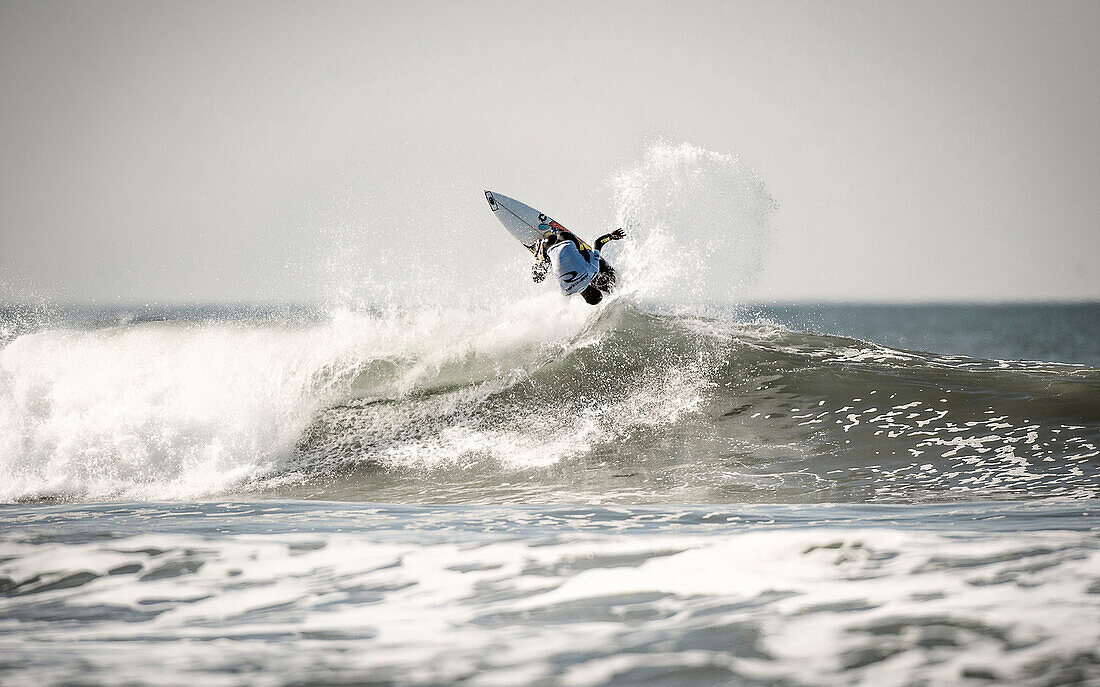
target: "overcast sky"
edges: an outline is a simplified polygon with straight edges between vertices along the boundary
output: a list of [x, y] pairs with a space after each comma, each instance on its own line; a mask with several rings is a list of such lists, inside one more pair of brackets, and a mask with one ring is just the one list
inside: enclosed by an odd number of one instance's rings
[[463, 261], [499, 245], [501, 235], [480, 194], [484, 187], [514, 195], [593, 235], [613, 220], [608, 182], [619, 169], [637, 164], [646, 143], [658, 136], [736, 155], [755, 168], [779, 206], [758, 296], [778, 300], [987, 300], [1100, 298], [1100, 2], [516, 2], [0, 2], [0, 296], [34, 295], [59, 300], [126, 302], [311, 300], [350, 262], [369, 265], [374, 245], [399, 245], [431, 259]]

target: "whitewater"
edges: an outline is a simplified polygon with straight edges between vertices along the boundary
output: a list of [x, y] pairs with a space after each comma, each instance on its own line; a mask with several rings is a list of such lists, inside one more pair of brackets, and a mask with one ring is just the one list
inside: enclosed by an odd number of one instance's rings
[[[808, 685], [1097, 684], [1100, 680], [1100, 529], [1100, 356], [1096, 305], [1063, 306], [1051, 326], [997, 325], [1038, 321], [1032, 310], [753, 306], [743, 299], [767, 253], [775, 203], [756, 174], [735, 156], [662, 141], [609, 181], [615, 222], [630, 238], [607, 249], [623, 287], [600, 308], [516, 281], [530, 269], [517, 250], [496, 279], [475, 289], [434, 290], [431, 276], [401, 297], [367, 278], [365, 296], [310, 308], [81, 308], [43, 304], [0, 307], [0, 680], [5, 684], [137, 684]], [[903, 344], [935, 326], [968, 344], [966, 351]], [[979, 326], [1002, 333], [983, 344], [963, 336]]]

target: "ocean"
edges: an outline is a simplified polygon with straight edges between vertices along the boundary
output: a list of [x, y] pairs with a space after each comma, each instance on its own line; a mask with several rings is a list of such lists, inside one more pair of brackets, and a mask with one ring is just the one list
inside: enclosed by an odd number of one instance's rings
[[[0, 685], [174, 685], [787, 686], [1100, 685], [1100, 304], [932, 305], [753, 304], [752, 288], [768, 259], [774, 202], [757, 175], [736, 156], [660, 142], [610, 182], [614, 222], [628, 233], [603, 251], [619, 272], [618, 291], [595, 309], [530, 281], [529, 255], [510, 242], [471, 272], [429, 250], [410, 252], [400, 226], [379, 237], [334, 234], [329, 293], [316, 306], [67, 307], [45, 298], [6, 301], [0, 312]], [[476, 189], [476, 212], [467, 223], [499, 238], [502, 233]]]
[[3, 685], [1097, 685], [1100, 679], [1100, 305], [771, 305], [675, 312], [623, 296], [597, 309], [545, 294], [493, 308], [316, 309], [287, 307], [6, 308], [0, 312], [0, 679]]

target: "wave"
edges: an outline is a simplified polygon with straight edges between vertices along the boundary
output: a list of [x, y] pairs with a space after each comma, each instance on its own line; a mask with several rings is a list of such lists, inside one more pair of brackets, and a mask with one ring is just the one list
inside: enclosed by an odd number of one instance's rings
[[563, 502], [900, 501], [987, 498], [1096, 497], [1100, 372], [1091, 368], [1039, 363], [1007, 363], [917, 353], [750, 320], [728, 309], [748, 292], [768, 245], [774, 203], [760, 179], [738, 157], [658, 141], [640, 163], [611, 180], [617, 219], [631, 237], [606, 248], [621, 277], [620, 291], [597, 309], [510, 280], [524, 278], [522, 268], [498, 270], [468, 289], [462, 282], [437, 283], [438, 274], [374, 256], [369, 294], [340, 302], [388, 303], [386, 311], [348, 306], [268, 318], [249, 313], [158, 321], [120, 315], [65, 322], [48, 308], [0, 310], [0, 499], [181, 499], [235, 493], [403, 502]]
[[1100, 432], [1100, 370], [1064, 364], [987, 361], [898, 350], [852, 339], [788, 330], [774, 324], [651, 312], [622, 297], [598, 311], [548, 295], [494, 310], [429, 309], [390, 314], [339, 312], [318, 321], [148, 322], [84, 330], [47, 330], [19, 336], [0, 351], [0, 498], [188, 498], [245, 491], [277, 495], [389, 501], [578, 501], [601, 502], [862, 501], [901, 502], [982, 498], [1097, 497]]

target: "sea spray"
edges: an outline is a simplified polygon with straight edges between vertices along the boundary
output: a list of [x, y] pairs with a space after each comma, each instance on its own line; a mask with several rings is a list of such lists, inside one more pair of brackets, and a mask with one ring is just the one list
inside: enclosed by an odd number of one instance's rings
[[618, 225], [626, 228], [632, 239], [625, 245], [622, 256], [623, 280], [639, 301], [674, 307], [712, 303], [728, 304], [745, 301], [747, 290], [757, 279], [772, 235], [770, 219], [777, 205], [756, 173], [739, 156], [707, 150], [687, 143], [660, 141], [648, 145], [642, 162], [615, 175], [611, 183]]

